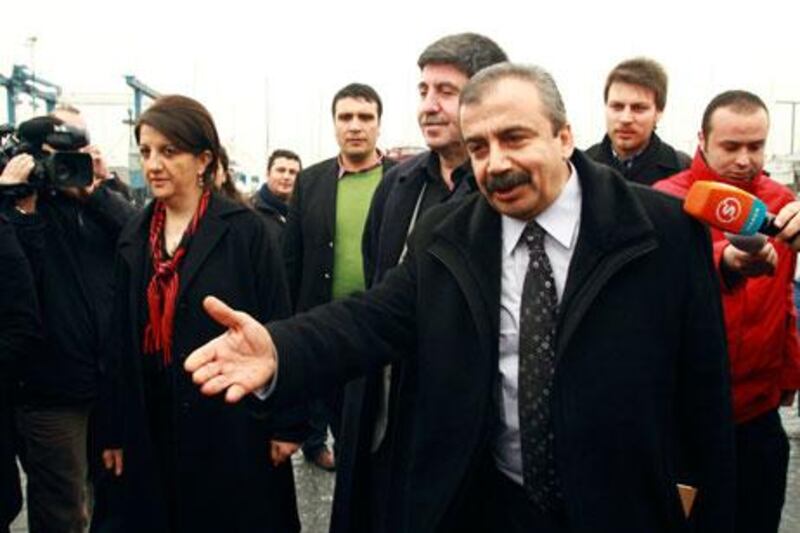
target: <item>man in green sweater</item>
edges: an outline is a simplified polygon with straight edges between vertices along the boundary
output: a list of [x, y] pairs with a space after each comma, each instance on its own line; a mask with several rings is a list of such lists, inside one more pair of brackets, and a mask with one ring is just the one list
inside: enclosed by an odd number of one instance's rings
[[[391, 165], [376, 148], [382, 112], [382, 103], [376, 91], [368, 85], [352, 83], [339, 90], [333, 98], [331, 109], [337, 141], [340, 151], [338, 155], [309, 167], [299, 174], [290, 205], [284, 236], [284, 243], [287, 272], [293, 304], [297, 313], [365, 288], [365, 279], [362, 264], [362, 236], [372, 195], [384, 173]], [[334, 455], [325, 444], [328, 425], [336, 438], [339, 429], [340, 393], [333, 398], [311, 405], [313, 435], [303, 444], [304, 457], [327, 470], [335, 469]]]

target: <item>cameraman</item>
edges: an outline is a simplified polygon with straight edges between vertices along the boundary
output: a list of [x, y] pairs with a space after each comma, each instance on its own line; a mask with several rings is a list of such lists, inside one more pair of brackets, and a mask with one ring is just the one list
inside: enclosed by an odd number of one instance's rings
[[[22, 445], [21, 459], [28, 477], [27, 493], [29, 528], [32, 533], [43, 531], [69, 533], [83, 531], [86, 520], [85, 484], [87, 477], [87, 428], [90, 411], [98, 392], [101, 352], [111, 310], [114, 253], [118, 235], [123, 225], [136, 211], [130, 204], [107, 184], [108, 172], [101, 156], [94, 148], [84, 147], [93, 158], [93, 181], [84, 188], [57, 188], [47, 184], [23, 199], [4, 198], [4, 214], [13, 225], [34, 273], [43, 329], [43, 348], [25, 358], [20, 370], [17, 423]], [[27, 182], [36, 162], [30, 154], [22, 154], [10, 159], [0, 178], [0, 184], [11, 185]], [[75, 109], [59, 109], [52, 115], [57, 121], [81, 128], [86, 126]]]

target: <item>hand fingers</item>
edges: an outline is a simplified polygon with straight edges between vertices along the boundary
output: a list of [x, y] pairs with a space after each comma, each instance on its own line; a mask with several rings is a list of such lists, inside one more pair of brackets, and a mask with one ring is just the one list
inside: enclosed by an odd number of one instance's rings
[[116, 476], [120, 476], [122, 474], [123, 470], [123, 453], [121, 449], [120, 451], [115, 454], [116, 456], [115, 469], [114, 471]]
[[102, 453], [102, 459], [104, 466], [107, 470], [113, 470], [115, 476], [120, 476], [123, 471], [123, 450], [104, 450]]
[[244, 387], [237, 383], [234, 383], [227, 389], [225, 397], [226, 402], [231, 403], [235, 403], [239, 401], [249, 392]]
[[279, 446], [276, 443], [272, 442], [270, 444], [270, 459], [273, 465], [276, 466], [280, 463], [281, 457]]
[[188, 372], [193, 373], [193, 378], [197, 384], [203, 383], [194, 377], [194, 373], [199, 369], [211, 362], [214, 358], [216, 354], [216, 338], [193, 351], [184, 362], [184, 369]]
[[231, 386], [231, 381], [228, 376], [221, 374], [217, 374], [204, 383], [201, 387], [201, 392], [206, 395], [210, 396], [218, 394]]
[[192, 374], [192, 379], [195, 384], [202, 385], [214, 377], [221, 373], [221, 368], [218, 362], [213, 360], [196, 369]]
[[229, 328], [233, 328], [241, 326], [245, 322], [244, 317], [249, 316], [244, 313], [240, 313], [231, 308], [221, 300], [213, 296], [208, 296], [203, 301], [203, 305], [207, 313], [216, 321], [222, 325]]
[[778, 234], [778, 238], [790, 244], [796, 251], [800, 246], [800, 238], [797, 237], [800, 232], [800, 216], [797, 215], [800, 211], [800, 202], [792, 202], [783, 208], [776, 217], [775, 223], [778, 227], [782, 228], [780, 233]]
[[774, 220], [775, 225], [780, 228], [784, 228], [788, 223], [793, 222], [799, 212], [800, 214], [800, 201], [795, 201], [787, 204], [779, 211]]

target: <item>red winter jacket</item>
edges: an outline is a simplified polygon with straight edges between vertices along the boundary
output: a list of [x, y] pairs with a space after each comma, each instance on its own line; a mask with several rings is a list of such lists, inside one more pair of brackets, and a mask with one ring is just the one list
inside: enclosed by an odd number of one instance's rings
[[[732, 379], [735, 423], [742, 423], [779, 406], [782, 391], [800, 390], [800, 344], [796, 324], [797, 315], [793, 300], [793, 276], [795, 271], [796, 255], [787, 244], [770, 238], [779, 256], [775, 275], [744, 279], [731, 288], [720, 282], [725, 320]], [[748, 183], [724, 179], [711, 170], [698, 150], [689, 169], [655, 184], [654, 188], [683, 198], [694, 181], [702, 180], [723, 182], [744, 189], [764, 201], [770, 213], [776, 213], [786, 204], [795, 200], [793, 192], [761, 173]], [[715, 263], [719, 269], [723, 249], [729, 244], [722, 231], [711, 228]]]

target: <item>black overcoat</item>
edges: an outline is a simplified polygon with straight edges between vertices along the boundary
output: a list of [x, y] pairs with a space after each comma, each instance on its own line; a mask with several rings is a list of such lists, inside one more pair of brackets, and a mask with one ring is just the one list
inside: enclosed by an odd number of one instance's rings
[[[265, 320], [289, 315], [289, 306], [281, 255], [274, 237], [258, 214], [246, 207], [214, 194], [179, 269], [180, 281], [173, 335], [172, 401], [162, 407], [172, 416], [174, 451], [174, 492], [176, 529], [181, 532], [290, 532], [299, 530], [291, 462], [274, 469], [269, 460], [269, 439], [274, 436], [284, 440], [300, 441], [306, 435], [294, 433], [304, 420], [276, 420], [272, 417], [254, 418], [246, 403], [257, 400], [250, 398], [240, 405], [226, 405], [221, 397], [204, 398], [182, 367], [186, 354], [225, 331], [202, 309], [202, 299], [213, 294], [234, 307]], [[153, 209], [152, 205], [127, 226], [120, 239], [116, 281], [117, 291], [114, 321], [117, 331], [115, 385], [106, 446], [124, 448], [124, 472], [120, 482], [120, 508], [111, 514], [126, 532], [167, 532], [165, 483], [158, 479], [145, 407], [142, 360], [141, 344], [146, 316], [146, 287], [150, 277], [148, 233]]]
[[586, 150], [586, 155], [595, 161], [611, 167], [618, 171], [627, 179], [634, 182], [650, 186], [657, 181], [671, 176], [689, 167], [691, 163], [691, 157], [685, 153], [675, 149], [661, 139], [654, 131], [648, 144], [643, 152], [635, 157], [632, 165], [629, 169], [621, 165], [614, 156], [610, 138], [606, 134], [601, 142], [594, 145]]
[[0, 532], [14, 519], [20, 510], [22, 502], [16, 459], [16, 447], [13, 414], [14, 405], [13, 398], [14, 385], [17, 375], [17, 367], [21, 361], [36, 354], [41, 344], [41, 326], [33, 275], [28, 261], [17, 239], [12, 225], [0, 217]]
[[[719, 298], [707, 230], [681, 212], [680, 203], [648, 188], [627, 184], [622, 178], [576, 151], [572, 158], [583, 190], [579, 235], [560, 308], [552, 407], [556, 457], [571, 533], [654, 533], [686, 530], [676, 487], [681, 453], [700, 492], [694, 512], [700, 531], [731, 532], [734, 502], [733, 429], [726, 350]], [[406, 353], [403, 397], [399, 399], [392, 487], [387, 495], [393, 532], [464, 531], [483, 497], [478, 474], [493, 446], [497, 416], [498, 354], [501, 248], [501, 217], [477, 194], [458, 205], [432, 209], [411, 237], [408, 258], [378, 285], [363, 295], [335, 302], [299, 317], [269, 325], [279, 356], [279, 377], [273, 400], [277, 405], [302, 401], [310, 392], [376, 368]]]

